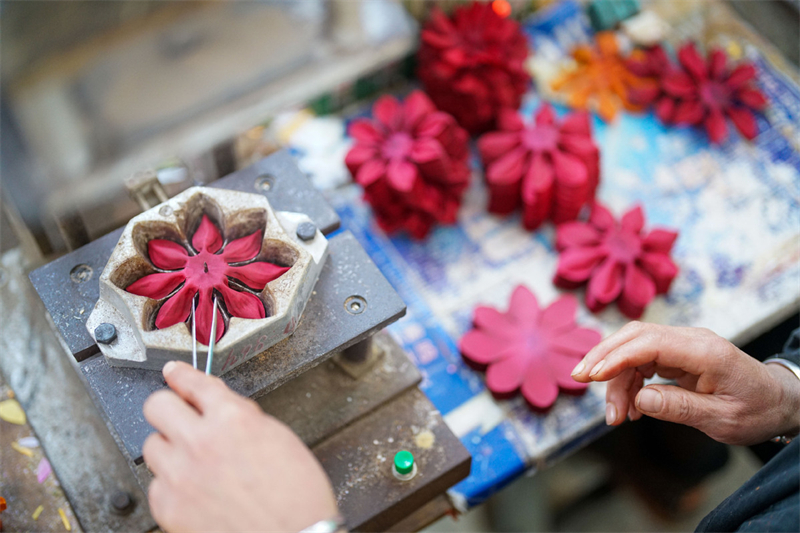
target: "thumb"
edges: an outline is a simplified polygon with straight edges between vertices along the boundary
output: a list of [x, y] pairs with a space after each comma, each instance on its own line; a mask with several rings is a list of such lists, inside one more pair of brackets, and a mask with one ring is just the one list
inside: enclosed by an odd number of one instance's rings
[[702, 431], [707, 422], [715, 418], [716, 407], [713, 399], [708, 395], [691, 392], [677, 386], [667, 385], [650, 385], [641, 389], [636, 397], [635, 404], [639, 411], [651, 417], [666, 421], [678, 423], [694, 427]]

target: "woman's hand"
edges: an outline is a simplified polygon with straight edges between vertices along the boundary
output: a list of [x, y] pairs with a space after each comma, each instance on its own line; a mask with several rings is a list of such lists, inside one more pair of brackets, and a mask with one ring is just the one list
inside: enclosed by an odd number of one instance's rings
[[[606, 416], [608, 425], [620, 425], [628, 415], [634, 421], [643, 415], [695, 427], [720, 442], [739, 445], [759, 443], [777, 435], [796, 434], [800, 426], [800, 381], [788, 370], [778, 365], [766, 365], [751, 357], [723, 338], [706, 329], [664, 326], [631, 322], [593, 348], [576, 367], [572, 375], [579, 382], [608, 381]], [[677, 385], [649, 385], [643, 388], [643, 380], [656, 375], [676, 381]]]
[[144, 415], [157, 432], [146, 440], [143, 450], [144, 459], [155, 477], [149, 487], [148, 498], [152, 515], [161, 527], [169, 532], [188, 531], [299, 531], [319, 521], [334, 518], [337, 514], [337, 508], [330, 484], [323, 470], [308, 448], [283, 424], [263, 413], [256, 403], [234, 393], [218, 378], [206, 375], [184, 363], [171, 362], [164, 366], [163, 375], [171, 389], [154, 393], [144, 404]]

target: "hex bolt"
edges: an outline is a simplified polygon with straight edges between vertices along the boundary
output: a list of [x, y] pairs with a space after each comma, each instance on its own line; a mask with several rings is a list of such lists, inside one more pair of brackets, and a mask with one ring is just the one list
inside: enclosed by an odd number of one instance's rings
[[297, 237], [303, 241], [309, 241], [315, 238], [316, 234], [317, 228], [312, 222], [302, 222], [297, 226], [296, 233]]
[[109, 499], [109, 504], [112, 512], [116, 514], [123, 515], [129, 514], [135, 506], [135, 501], [128, 492], [121, 490], [117, 490], [112, 493]]
[[113, 342], [117, 337], [117, 333], [116, 329], [114, 325], [109, 323], [102, 323], [96, 327], [94, 331], [96, 342], [104, 344], [109, 344]]
[[367, 308], [367, 303], [365, 299], [360, 296], [355, 295], [348, 297], [345, 301], [345, 310], [349, 313], [353, 315], [361, 314]]
[[70, 276], [71, 280], [75, 283], [82, 283], [91, 279], [93, 273], [93, 269], [89, 265], [83, 264], [79, 264], [72, 268], [70, 272]]
[[258, 190], [265, 192], [271, 190], [274, 185], [275, 181], [275, 177], [271, 174], [261, 174], [256, 178], [254, 186]]

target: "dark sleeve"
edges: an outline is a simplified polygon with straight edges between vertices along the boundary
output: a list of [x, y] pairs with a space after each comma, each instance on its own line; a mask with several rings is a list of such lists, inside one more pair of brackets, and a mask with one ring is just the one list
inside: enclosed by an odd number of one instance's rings
[[796, 439], [788, 445], [741, 487], [704, 518], [698, 526], [697, 532], [730, 532], [737, 531], [760, 532], [800, 532], [800, 439]]
[[778, 354], [777, 356], [788, 360], [800, 366], [800, 328], [794, 330], [788, 339], [784, 347], [784, 350], [782, 354]]

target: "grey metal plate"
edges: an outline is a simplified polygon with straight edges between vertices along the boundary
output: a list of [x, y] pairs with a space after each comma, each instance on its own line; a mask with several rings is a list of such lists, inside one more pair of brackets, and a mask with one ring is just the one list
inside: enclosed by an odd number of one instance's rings
[[[395, 321], [405, 313], [405, 305], [350, 232], [342, 232], [329, 239], [330, 255], [295, 333], [290, 337], [224, 375], [223, 379], [234, 391], [249, 397], [258, 398], [310, 369], [335, 353], [352, 345]], [[102, 356], [96, 355], [82, 362], [81, 369], [99, 405], [134, 462], [141, 461], [141, 448], [145, 439], [153, 430], [142, 416], [142, 404], [151, 393], [165, 386], [160, 373], [148, 370], [110, 367]], [[360, 296], [367, 304], [360, 314], [351, 314], [344, 306], [350, 296]]]
[[[29, 276], [69, 349], [77, 360], [81, 361], [98, 352], [98, 348], [86, 329], [85, 323], [99, 296], [99, 277], [123, 229], [118, 229], [34, 271]], [[209, 185], [211, 187], [265, 194], [275, 210], [301, 212], [307, 214], [325, 235], [339, 228], [339, 218], [322, 196], [299, 170], [289, 154], [281, 151]], [[79, 265], [86, 265], [92, 273], [84, 279], [69, 274]], [[268, 190], [256, 184], [262, 183], [261, 176], [271, 184]]]
[[378, 332], [372, 339], [372, 344], [383, 353], [362, 376], [355, 379], [341, 369], [334, 360], [329, 360], [303, 374], [284, 386], [260, 398], [259, 403], [263, 410], [288, 425], [306, 445], [312, 447], [350, 423], [419, 383], [421, 379], [421, 374], [402, 349], [387, 332]]

